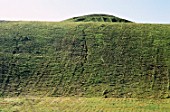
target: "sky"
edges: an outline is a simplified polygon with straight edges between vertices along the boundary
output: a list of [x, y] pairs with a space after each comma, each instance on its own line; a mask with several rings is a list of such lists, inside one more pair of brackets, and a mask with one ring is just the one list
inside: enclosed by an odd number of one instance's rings
[[60, 21], [69, 18], [77, 16], [85, 15], [90, 14], [109, 14], [132, 21], [138, 23], [169, 23], [170, 25], [170, 0], [0, 0], [0, 20], [13, 20], [40, 21]]

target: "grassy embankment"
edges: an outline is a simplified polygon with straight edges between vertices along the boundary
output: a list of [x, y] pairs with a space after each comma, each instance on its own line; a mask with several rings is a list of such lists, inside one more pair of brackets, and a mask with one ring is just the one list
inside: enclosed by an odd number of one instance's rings
[[170, 69], [170, 25], [159, 25], [127, 23], [88, 23], [79, 22], [81, 23], [62, 22], [58, 23], [36, 22], [1, 22], [0, 27], [0, 96], [5, 97], [12, 97], [29, 95], [32, 96], [73, 96], [96, 97], [131, 97], [135, 98], [140, 97], [148, 97], [165, 98], [169, 97]]

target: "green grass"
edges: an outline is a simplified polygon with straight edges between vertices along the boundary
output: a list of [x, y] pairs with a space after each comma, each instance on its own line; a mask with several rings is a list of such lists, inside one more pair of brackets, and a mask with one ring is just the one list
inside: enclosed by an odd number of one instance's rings
[[[0, 25], [0, 97], [13, 97], [29, 95], [30, 96], [68, 96], [100, 97], [131, 98], [135, 98], [139, 97], [144, 98], [168, 98], [170, 95], [170, 38], [170, 25], [150, 24], [120, 23], [110, 23], [98, 22], [100, 23], [89, 22], [85, 23], [81, 22], [77, 23], [71, 22], [61, 22], [57, 23], [51, 22], [1, 22]], [[155, 108], [154, 106], [147, 108]]]
[[97, 98], [99, 97], [93, 98], [71, 97], [62, 97], [54, 98], [48, 97], [44, 98], [36, 97], [27, 97], [21, 98], [8, 98], [0, 99], [0, 108], [1, 112], [169, 112], [170, 110], [170, 100], [168, 99], [155, 100], [151, 99], [143, 99], [115, 98]]

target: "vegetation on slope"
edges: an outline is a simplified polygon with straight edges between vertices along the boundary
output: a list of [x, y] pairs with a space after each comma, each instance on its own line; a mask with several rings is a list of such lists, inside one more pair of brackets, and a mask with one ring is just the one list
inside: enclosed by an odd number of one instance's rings
[[170, 85], [169, 87], [170, 79], [170, 25], [153, 25], [147, 24], [121, 23], [72, 23], [74, 22], [66, 23], [26, 22], [11, 22], [7, 23], [0, 23], [0, 96], [22, 96], [26, 95], [43, 96], [85, 96], [124, 97], [169, 97]]
[[64, 21], [75, 22], [131, 22], [131, 21], [119, 18], [111, 15], [101, 14], [90, 14], [92, 15], [88, 15], [76, 17], [71, 18], [67, 20]]

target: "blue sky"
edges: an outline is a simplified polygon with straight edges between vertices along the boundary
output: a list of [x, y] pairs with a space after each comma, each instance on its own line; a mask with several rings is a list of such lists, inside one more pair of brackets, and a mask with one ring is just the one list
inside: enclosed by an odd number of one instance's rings
[[170, 23], [170, 0], [0, 0], [0, 19], [3, 20], [30, 20], [51, 21], [58, 21], [66, 19], [71, 17], [89, 14], [100, 13], [110, 14], [113, 15], [133, 21], [139, 23]]

